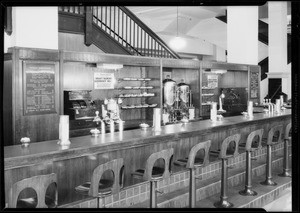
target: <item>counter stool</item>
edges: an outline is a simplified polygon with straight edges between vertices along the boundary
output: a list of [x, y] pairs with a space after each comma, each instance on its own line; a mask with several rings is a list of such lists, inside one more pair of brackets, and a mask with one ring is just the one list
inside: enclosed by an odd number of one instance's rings
[[[194, 208], [195, 207], [196, 199], [196, 185], [195, 183], [197, 178], [195, 176], [195, 172], [196, 168], [200, 167], [204, 167], [208, 165], [209, 163], [209, 150], [211, 145], [211, 141], [209, 139], [208, 141], [202, 142], [199, 143], [192, 147], [192, 148], [189, 154], [188, 158], [182, 159], [180, 159], [174, 162], [175, 165], [180, 166], [184, 166], [189, 169], [190, 174], [189, 189], [189, 204], [190, 208]], [[203, 159], [197, 158], [196, 157], [197, 152], [202, 149], [204, 149], [204, 157]]]
[[263, 185], [272, 186], [278, 185], [272, 179], [272, 145], [274, 145], [273, 137], [275, 132], [279, 132], [278, 141], [278, 142], [281, 140], [282, 136], [282, 125], [278, 125], [271, 128], [268, 133], [267, 144], [267, 151], [266, 168], [266, 180], [260, 183]]
[[[174, 151], [173, 147], [169, 149], [164, 150], [151, 154], [147, 160], [144, 169], [139, 169], [132, 173], [133, 178], [137, 178], [142, 179], [148, 181], [150, 181], [150, 208], [157, 208], [157, 198], [156, 194], [161, 192], [157, 190], [157, 184], [159, 180], [170, 177], [170, 161]], [[159, 159], [162, 159], [160, 158], [164, 159], [164, 170], [154, 166], [155, 162]]]
[[[230, 208], [234, 206], [233, 204], [227, 201], [227, 195], [228, 175], [228, 168], [227, 163], [228, 159], [232, 157], [236, 157], [238, 154], [238, 146], [241, 136], [240, 134], [234, 134], [236, 135], [232, 135], [223, 140], [222, 144], [221, 145], [221, 149], [219, 154], [219, 158], [221, 158], [222, 162], [222, 166], [221, 185], [221, 192], [220, 201], [214, 203], [214, 206], [218, 208]], [[235, 144], [235, 147], [233, 155], [227, 155], [227, 150], [228, 146], [232, 140]]]
[[[256, 160], [256, 158], [252, 158], [251, 156], [251, 152], [256, 150], [257, 149], [261, 149], [262, 138], [264, 130], [265, 129], [258, 129], [260, 130], [256, 130], [250, 133], [247, 138], [246, 143], [245, 150], [246, 148], [246, 174], [245, 185], [245, 189], [238, 193], [244, 196], [256, 196], [257, 194], [257, 192], [253, 191], [252, 188], [252, 160]], [[259, 139], [257, 148], [253, 148], [252, 146], [253, 144], [253, 140], [255, 136], [259, 136]]]
[[[123, 186], [123, 182], [124, 174], [122, 171], [124, 167], [123, 159], [119, 158], [97, 166], [93, 171], [91, 178], [91, 182], [87, 182], [83, 184], [76, 187], [75, 186], [75, 191], [81, 194], [90, 196], [96, 198], [97, 198], [97, 208], [99, 208], [100, 198], [103, 204], [101, 208], [105, 208], [105, 197], [110, 195], [112, 194], [119, 193], [120, 190]], [[101, 178], [105, 171], [112, 171], [114, 176], [114, 180], [101, 179]]]
[[[57, 184], [57, 175], [54, 173], [50, 173], [52, 174], [34, 176], [29, 178], [24, 179], [13, 184], [11, 188], [10, 189], [8, 199], [8, 207], [11, 208], [56, 208], [57, 206], [58, 197]], [[18, 198], [20, 194], [23, 190], [28, 188], [32, 188], [35, 192], [37, 196], [38, 197], [32, 197], [18, 200]], [[46, 195], [47, 188], [53, 183], [55, 183], [55, 193], [54, 198], [52, 198]]]
[[283, 169], [283, 173], [279, 174], [279, 176], [284, 177], [291, 177], [289, 166], [289, 156], [290, 158], [289, 151], [289, 141], [291, 141], [291, 137], [289, 137], [289, 133], [291, 129], [291, 123], [287, 124], [287, 125], [285, 129], [284, 140], [284, 152]]

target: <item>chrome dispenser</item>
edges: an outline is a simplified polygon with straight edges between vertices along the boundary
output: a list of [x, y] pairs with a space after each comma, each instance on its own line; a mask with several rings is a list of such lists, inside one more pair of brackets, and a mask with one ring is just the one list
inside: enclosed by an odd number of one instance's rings
[[163, 123], [175, 122], [174, 109], [175, 102], [177, 99], [177, 86], [175, 81], [171, 79], [170, 78], [169, 74], [166, 79], [163, 82]]
[[192, 105], [192, 93], [189, 85], [184, 82], [184, 78], [183, 80], [182, 78], [181, 83], [178, 84], [179, 102], [180, 100], [179, 106], [178, 108], [181, 119], [184, 120], [194, 119], [194, 108]]
[[178, 86], [175, 81], [171, 79], [168, 75], [167, 77], [163, 82], [163, 97], [164, 109], [163, 116], [163, 123], [175, 123], [179, 121], [186, 122], [191, 119], [194, 119], [194, 108], [192, 105], [192, 95], [189, 84], [184, 83], [184, 80], [182, 79], [180, 84], [179, 82]]
[[120, 115], [120, 106], [118, 105], [122, 104], [122, 100], [123, 99], [119, 98], [116, 100], [112, 98], [108, 99], [105, 99], [104, 101], [104, 105], [102, 105], [102, 117], [106, 124], [110, 125], [110, 132], [114, 132], [114, 129], [115, 123], [122, 123], [121, 125], [122, 131], [123, 129], [123, 125], [124, 121], [121, 120]]

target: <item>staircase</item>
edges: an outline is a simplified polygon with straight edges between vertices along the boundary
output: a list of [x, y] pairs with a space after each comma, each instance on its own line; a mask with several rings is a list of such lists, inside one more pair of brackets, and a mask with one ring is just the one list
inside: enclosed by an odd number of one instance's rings
[[[263, 43], [267, 45], [268, 45], [268, 24], [264, 22], [259, 20], [258, 25], [259, 29], [258, 30], [258, 40]], [[261, 80], [265, 80], [263, 79], [267, 78], [268, 66], [268, 65], [268, 56], [257, 64], [261, 66]], [[287, 63], [288, 65], [291, 61], [291, 35], [289, 34], [287, 34], [287, 48], [288, 46], [287, 55]], [[227, 16], [225, 15], [226, 16], [221, 16], [215, 17], [218, 19], [224, 22], [225, 23], [227, 23]]]
[[167, 44], [136, 16], [129, 10], [125, 7], [117, 6], [107, 6], [103, 7], [97, 6], [89, 7], [70, 6], [66, 7], [59, 7], [59, 31], [62, 32], [84, 34], [85, 40], [85, 45], [89, 46], [89, 45], [93, 44], [106, 53], [119, 54], [126, 54], [151, 57], [180, 58], [178, 54], [169, 48]]

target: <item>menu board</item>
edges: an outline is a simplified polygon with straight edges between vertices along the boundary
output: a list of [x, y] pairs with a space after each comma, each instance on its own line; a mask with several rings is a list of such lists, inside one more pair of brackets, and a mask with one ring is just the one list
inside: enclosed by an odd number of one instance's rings
[[250, 72], [250, 98], [258, 98], [258, 94], [259, 90], [258, 92], [259, 84], [259, 72]]
[[47, 114], [56, 113], [55, 104], [55, 63], [48, 63], [28, 62], [24, 62], [24, 82], [24, 95], [23, 99], [24, 111], [24, 115], [32, 115]]

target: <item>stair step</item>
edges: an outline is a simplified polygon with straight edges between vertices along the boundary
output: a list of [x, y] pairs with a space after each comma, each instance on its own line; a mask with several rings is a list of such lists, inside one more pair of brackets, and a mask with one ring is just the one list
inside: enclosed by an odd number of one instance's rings
[[292, 210], [292, 202], [291, 204], [292, 198], [292, 188], [290, 187], [284, 190], [283, 190], [279, 198], [264, 206], [261, 207], [267, 211], [287, 211], [291, 212]]
[[[196, 181], [197, 195], [198, 200], [203, 200], [210, 196], [215, 195], [219, 198], [220, 190], [220, 184], [221, 174], [220, 172], [214, 176], [204, 180], [200, 180]], [[172, 204], [174, 204], [176, 200], [184, 200], [180, 198], [183, 196], [188, 196], [189, 190], [188, 186], [171, 192], [164, 194], [158, 196], [157, 199], [158, 203], [158, 207], [173, 207]], [[244, 185], [245, 169], [245, 164], [240, 164], [239, 166], [228, 170], [228, 185], [229, 189], [231, 184], [234, 187], [238, 185]], [[265, 171], [265, 161], [266, 160], [263, 159], [252, 162], [253, 177], [257, 177], [258, 172], [260, 177], [262, 174], [264, 177]], [[130, 208], [149, 208], [149, 202], [150, 204], [149, 198], [143, 202], [130, 206]], [[273, 162], [278, 160], [282, 160], [282, 155], [278, 155], [273, 157]], [[259, 169], [263, 167], [263, 172], [259, 172]], [[182, 207], [186, 207], [183, 203]], [[273, 167], [275, 172], [274, 165]], [[243, 178], [240, 177], [243, 175]]]
[[[234, 204], [233, 208], [259, 208], [273, 201], [281, 196], [285, 194], [285, 189], [291, 186], [291, 178], [287, 177], [280, 177], [277, 175], [282, 170], [278, 169], [273, 172], [273, 180], [278, 184], [275, 186], [263, 186], [259, 183], [265, 180], [265, 175], [258, 176], [252, 179], [252, 189], [259, 194], [256, 196], [243, 196], [239, 194], [239, 190], [240, 191], [244, 189], [244, 183], [237, 186], [229, 188], [227, 193], [228, 197], [228, 201]], [[196, 203], [196, 208], [215, 208], [214, 203], [220, 200], [220, 195], [219, 193], [197, 202]]]

